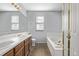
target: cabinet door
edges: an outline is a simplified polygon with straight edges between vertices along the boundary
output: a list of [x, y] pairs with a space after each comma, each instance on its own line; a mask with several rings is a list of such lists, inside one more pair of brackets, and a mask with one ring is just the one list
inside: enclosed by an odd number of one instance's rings
[[29, 50], [31, 53], [32, 45], [32, 37], [29, 37]]
[[24, 56], [24, 47], [23, 47], [21, 48], [20, 49], [16, 54], [15, 52], [15, 56]]
[[15, 47], [15, 56], [24, 56], [24, 41], [22, 42]]
[[3, 55], [6, 56], [14, 56], [14, 50], [13, 49], [11, 50], [5, 54]]
[[25, 54], [27, 57], [29, 52], [28, 43], [25, 43]]
[[17, 53], [23, 46], [24, 48], [24, 41], [22, 42], [15, 47], [15, 53]]
[[29, 40], [29, 51], [33, 50], [32, 49], [32, 40]]
[[29, 37], [29, 38], [25, 40], [25, 55], [28, 55], [26, 56], [30, 55], [31, 50], [32, 46], [32, 37]]

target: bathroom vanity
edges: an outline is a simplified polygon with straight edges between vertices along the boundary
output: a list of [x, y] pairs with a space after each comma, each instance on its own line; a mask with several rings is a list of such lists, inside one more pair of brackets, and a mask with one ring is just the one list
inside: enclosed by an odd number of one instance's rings
[[12, 48], [11, 50], [4, 54], [4, 56], [14, 56], [14, 50]]
[[31, 51], [31, 45], [32, 47], [31, 43], [32, 45], [31, 37], [30, 37], [26, 39], [20, 43], [15, 47], [3, 55], [6, 56], [22, 56], [26, 55], [27, 57], [29, 55]]
[[[15, 41], [14, 42], [10, 44], [5, 46], [4, 48], [0, 49], [0, 55], [7, 56], [26, 56], [30, 55], [32, 44], [32, 37], [30, 33], [30, 35], [22, 34], [24, 33], [20, 34], [22, 35], [16, 34], [20, 36], [19, 37], [17, 40], [13, 39], [11, 39]], [[5, 40], [4, 39], [4, 41], [5, 41]], [[6, 42], [7, 42], [7, 41], [6, 40]], [[9, 40], [9, 42], [10, 42], [10, 41]]]

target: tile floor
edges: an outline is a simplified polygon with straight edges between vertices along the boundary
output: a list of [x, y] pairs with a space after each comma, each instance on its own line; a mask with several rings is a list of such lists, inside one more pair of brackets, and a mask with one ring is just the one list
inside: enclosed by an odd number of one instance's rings
[[46, 43], [36, 43], [36, 46], [31, 48], [33, 49], [32, 50], [30, 56], [51, 56], [51, 55]]

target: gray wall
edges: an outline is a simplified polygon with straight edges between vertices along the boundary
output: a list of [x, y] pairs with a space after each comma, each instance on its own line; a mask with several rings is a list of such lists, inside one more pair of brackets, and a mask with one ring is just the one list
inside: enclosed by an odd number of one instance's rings
[[[27, 17], [24, 17], [20, 12], [16, 12], [12, 11], [14, 12], [10, 11], [12, 12], [8, 11], [4, 11], [6, 12], [2, 11], [4, 12], [0, 11], [0, 35], [3, 35], [9, 33], [13, 33], [26, 31], [27, 32], [28, 31], [32, 33], [33, 38], [34, 38], [38, 39], [35, 41], [40, 42], [42, 43], [43, 41], [43, 43], [46, 42], [46, 38], [47, 32], [52, 33], [60, 33], [62, 29], [62, 22], [61, 24], [62, 20], [62, 13], [60, 12], [36, 12], [28, 11], [27, 13]], [[36, 31], [35, 27], [36, 25], [35, 26], [36, 16], [44, 16], [45, 18], [45, 30], [43, 31]], [[14, 15], [19, 15], [20, 17], [20, 29], [17, 31], [15, 31], [11, 30], [11, 16], [13, 16]]]
[[[42, 43], [46, 42], [46, 38], [47, 32], [52, 33], [60, 33], [62, 30], [62, 13], [60, 11], [56, 12], [42, 12], [44, 11], [41, 12], [37, 11], [39, 12], [29, 11], [27, 14], [28, 18], [27, 16], [28, 20], [28, 31], [32, 33], [33, 38], [35, 38], [37, 42], [42, 42], [40, 43], [44, 42]], [[44, 16], [45, 18], [45, 23], [44, 21], [45, 25], [44, 23], [45, 27], [45, 30], [43, 31], [37, 31], [35, 28], [36, 24], [35, 20], [36, 22], [36, 16]]]
[[[28, 25], [28, 21], [27, 18], [23, 16], [20, 12], [12, 11], [0, 11], [0, 35], [3, 35], [9, 33], [13, 33], [20, 32], [27, 31], [28, 26], [27, 28]], [[16, 31], [11, 30], [11, 16], [15, 16], [13, 15], [18, 15], [20, 20], [20, 29]]]

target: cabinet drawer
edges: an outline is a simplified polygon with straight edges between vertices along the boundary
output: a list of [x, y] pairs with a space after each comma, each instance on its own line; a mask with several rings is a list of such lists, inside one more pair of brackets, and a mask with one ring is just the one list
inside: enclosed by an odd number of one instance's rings
[[30, 37], [25, 40], [25, 45], [29, 44], [30, 41], [32, 41], [32, 37]]
[[32, 37], [27, 38], [29, 39], [29, 44], [32, 44]]
[[3, 55], [6, 56], [14, 56], [14, 50], [13, 49], [11, 50], [5, 54]]
[[28, 41], [32, 40], [32, 37], [27, 38], [30, 40]]
[[15, 47], [15, 53], [17, 53], [17, 51], [21, 49], [23, 46], [24, 48], [24, 41], [22, 42]]
[[28, 44], [29, 39], [26, 39], [25, 41], [25, 45]]

